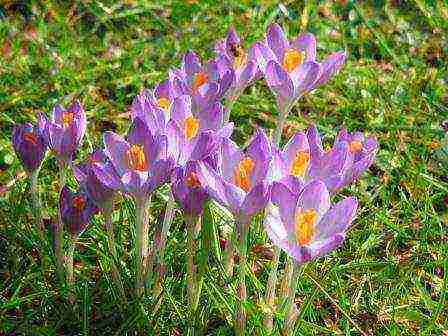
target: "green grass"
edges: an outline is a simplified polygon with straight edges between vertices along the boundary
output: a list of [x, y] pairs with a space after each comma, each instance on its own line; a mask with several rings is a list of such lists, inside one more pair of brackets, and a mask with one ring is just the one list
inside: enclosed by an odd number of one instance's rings
[[[133, 98], [142, 87], [150, 87], [165, 77], [169, 68], [178, 66], [183, 53], [191, 48], [203, 57], [212, 57], [212, 45], [233, 24], [248, 44], [262, 37], [268, 23], [274, 20], [282, 24], [292, 36], [305, 29], [317, 35], [320, 58], [330, 52], [345, 48], [350, 55], [347, 64], [331, 83], [321, 88], [298, 103], [288, 121], [289, 131], [301, 130], [314, 121], [331, 141], [342, 123], [352, 130], [365, 130], [379, 138], [381, 148], [375, 164], [358, 183], [342, 193], [359, 197], [361, 210], [342, 248], [326, 257], [305, 266], [298, 285], [297, 301], [301, 305], [297, 335], [360, 335], [360, 330], [373, 335], [440, 335], [448, 332], [447, 294], [448, 240], [447, 236], [448, 142], [439, 123], [448, 118], [448, 6], [441, 1], [335, 1], [285, 2], [282, 8], [273, 1], [190, 1], [168, 0], [157, 3], [150, 1], [47, 1], [43, 3], [11, 0], [0, 7], [0, 184], [9, 189], [0, 193], [0, 334], [53, 335], [155, 334], [184, 335], [188, 324], [185, 290], [185, 229], [179, 213], [169, 236], [167, 252], [167, 276], [161, 301], [146, 299], [123, 306], [119, 303], [108, 272], [109, 259], [101, 216], [83, 235], [75, 253], [78, 306], [69, 306], [57, 285], [53, 266], [47, 258], [47, 268], [42, 274], [26, 179], [20, 178], [21, 167], [10, 146], [10, 138], [13, 122], [35, 121], [37, 111], [48, 113], [56, 102], [69, 103], [75, 96], [82, 100], [89, 118], [88, 139], [77, 159], [81, 160], [94, 147], [100, 144], [100, 132], [111, 128], [123, 133], [129, 124], [126, 113]], [[235, 279], [224, 289], [215, 245], [210, 254], [197, 322], [206, 335], [232, 335], [230, 320], [235, 303]], [[235, 139], [242, 143], [257, 125], [273, 130], [276, 114], [274, 99], [261, 80], [246, 92], [233, 107], [232, 118], [236, 125]], [[263, 334], [261, 304], [270, 263], [252, 251], [249, 256], [251, 271], [257, 264], [258, 274], [250, 273], [247, 279], [250, 296], [248, 334]], [[122, 261], [121, 268], [128, 292], [132, 287], [129, 246], [132, 235], [133, 207], [131, 201], [121, 198], [114, 216]], [[55, 218], [57, 195], [55, 158], [47, 157], [40, 178], [48, 218]], [[251, 227], [250, 246], [266, 243], [266, 236], [258, 222]], [[159, 221], [164, 209], [160, 191], [152, 209], [153, 222]], [[220, 215], [214, 214], [215, 225], [222, 226]], [[76, 186], [72, 177], [69, 185]]]

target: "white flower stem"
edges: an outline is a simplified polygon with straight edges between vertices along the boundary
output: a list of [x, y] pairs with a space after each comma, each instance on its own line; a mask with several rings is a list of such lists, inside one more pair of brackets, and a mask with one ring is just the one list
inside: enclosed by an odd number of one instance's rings
[[149, 198], [144, 196], [135, 198], [136, 214], [135, 251], [136, 262], [135, 285], [135, 293], [137, 297], [141, 296], [143, 294], [144, 286], [145, 262], [147, 261], [148, 251], [148, 234], [149, 226], [147, 213], [148, 213], [147, 207], [149, 202]]
[[64, 284], [64, 265], [63, 242], [63, 227], [61, 210], [59, 201], [62, 190], [65, 185], [66, 179], [66, 164], [62, 162], [59, 162], [59, 183], [58, 212], [58, 220], [55, 227], [54, 232], [54, 244], [56, 261], [57, 273], [60, 281]]
[[298, 279], [300, 275], [301, 271], [300, 264], [296, 262], [292, 262], [290, 266], [291, 266], [292, 270], [291, 280], [289, 288], [285, 302], [285, 325], [283, 329], [283, 333], [282, 334], [286, 335], [290, 335], [294, 328], [295, 322], [297, 318], [297, 314], [295, 312], [294, 302], [296, 291]]
[[247, 297], [245, 278], [246, 274], [247, 235], [248, 231], [249, 223], [243, 221], [237, 220], [237, 227], [239, 228], [239, 232], [238, 243], [239, 249], [238, 274], [239, 274], [237, 294], [237, 304], [235, 320], [235, 332], [236, 336], [240, 336], [245, 335], [246, 317], [246, 312], [244, 306], [244, 302], [246, 301]]
[[39, 238], [44, 245], [45, 243], [45, 230], [42, 215], [42, 210], [39, 190], [38, 181], [38, 176], [40, 171], [40, 167], [33, 172], [29, 175], [30, 181], [30, 189], [32, 200], [32, 205], [36, 220], [36, 228]]
[[75, 240], [73, 237], [69, 237], [68, 241], [66, 242], [68, 243], [66, 261], [67, 277], [66, 279], [67, 283], [68, 295], [68, 299], [69, 303], [73, 305], [76, 304], [75, 288], [74, 269], [74, 258]]

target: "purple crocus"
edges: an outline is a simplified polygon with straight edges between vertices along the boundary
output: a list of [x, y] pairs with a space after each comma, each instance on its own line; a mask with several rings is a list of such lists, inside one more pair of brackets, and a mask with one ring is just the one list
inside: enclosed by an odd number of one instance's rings
[[252, 216], [263, 209], [268, 201], [269, 197], [269, 185], [266, 179], [271, 159], [271, 145], [265, 134], [262, 130], [258, 130], [248, 146], [246, 150], [240, 150], [236, 144], [228, 139], [223, 140], [216, 169], [213, 168], [209, 163], [201, 162], [199, 164], [198, 178], [203, 186], [204, 185], [209, 195], [232, 212], [237, 220], [247, 223]]
[[226, 71], [219, 70], [218, 64], [214, 61], [209, 61], [206, 65], [202, 65], [197, 55], [193, 52], [188, 52], [183, 59], [182, 65], [180, 70], [175, 70], [170, 72], [170, 78], [176, 87], [180, 87], [184, 94], [190, 95], [193, 99], [194, 109], [198, 111], [203, 108], [221, 99], [226, 93], [233, 81], [234, 76], [233, 72], [230, 68]]
[[[114, 195], [114, 191], [102, 183], [97, 177], [95, 173], [94, 165], [98, 163], [102, 165], [111, 165], [107, 157], [102, 150], [95, 150], [86, 161], [85, 163], [77, 165], [73, 167], [74, 176], [90, 197], [97, 206], [102, 209], [111, 201]], [[111, 166], [110, 169], [114, 169]]]
[[252, 50], [254, 59], [256, 59], [261, 70], [265, 75], [268, 84], [271, 89], [277, 96], [277, 102], [281, 110], [287, 109], [298, 99], [304, 94], [329, 81], [332, 76], [339, 70], [344, 63], [346, 58], [346, 53], [342, 51], [331, 54], [321, 63], [317, 62], [316, 57], [316, 41], [314, 35], [307, 33], [302, 34], [292, 40], [288, 40], [279, 24], [274, 23], [269, 26], [267, 30], [265, 43], [257, 43]]
[[94, 214], [98, 213], [98, 209], [90, 197], [88, 193], [81, 189], [81, 190], [75, 193], [65, 186], [61, 190], [59, 202], [60, 215], [63, 223], [72, 237], [77, 237], [84, 231]]
[[338, 134], [332, 148], [328, 152], [323, 149], [322, 142], [315, 125], [311, 125], [307, 131], [307, 137], [310, 149], [311, 160], [310, 161], [310, 177], [324, 180], [332, 193], [347, 186], [354, 181], [358, 179], [361, 174], [368, 169], [373, 162], [378, 148], [378, 142], [373, 136], [365, 137], [363, 133], [357, 132], [351, 134], [344, 128]]
[[352, 197], [346, 198], [331, 206], [330, 195], [324, 183], [320, 181], [313, 181], [292, 192], [288, 187], [281, 183], [275, 182], [272, 187], [271, 200], [278, 208], [271, 208], [265, 220], [264, 224], [268, 234], [273, 243], [281, 248], [299, 264], [310, 261], [328, 253], [340, 246], [345, 238], [345, 232], [353, 220], [357, 209], [357, 200]]
[[146, 122], [152, 133], [163, 134], [165, 131], [166, 127], [171, 115], [171, 107], [175, 98], [182, 94], [181, 88], [177, 87], [172, 80], [166, 80], [155, 87], [153, 91], [145, 89], [140, 92], [134, 99], [131, 110], [131, 119], [140, 118]]
[[30, 123], [26, 123], [24, 124], [18, 124], [14, 125], [12, 136], [12, 144], [16, 154], [27, 172], [31, 174], [39, 169], [44, 158], [47, 148], [46, 142], [40, 128], [35, 126]]
[[193, 107], [193, 103], [191, 97], [187, 95], [181, 95], [172, 102], [171, 113], [172, 119], [167, 127], [168, 145], [168, 150], [170, 154], [175, 160], [178, 166], [184, 167], [189, 160], [193, 161], [202, 160], [213, 154], [221, 142], [225, 138], [229, 138], [233, 130], [233, 123], [227, 123], [221, 129], [225, 108], [219, 102], [215, 102], [201, 110], [197, 112]]
[[332, 148], [327, 151], [323, 150], [321, 139], [317, 131], [317, 127], [313, 125], [308, 128], [306, 134], [302, 132], [297, 133], [291, 138], [282, 151], [276, 149], [271, 167], [269, 176], [271, 181], [280, 181], [286, 185], [292, 190], [297, 189], [296, 185], [298, 185], [319, 179], [324, 182], [329, 191], [333, 193], [348, 185], [358, 178], [373, 162], [378, 145], [376, 140], [373, 137], [365, 138], [363, 134], [358, 132], [351, 136], [344, 128], [339, 134]]
[[171, 172], [173, 165], [173, 160], [167, 157], [167, 137], [164, 135], [153, 135], [145, 122], [141, 118], [136, 118], [133, 122], [129, 133], [126, 139], [112, 132], [106, 132], [104, 135], [105, 153], [110, 161], [110, 163], [94, 163], [94, 170], [96, 175], [103, 185], [112, 190], [119, 190], [133, 196], [139, 198], [146, 197], [157, 187], [166, 182]]
[[217, 55], [216, 62], [219, 71], [222, 76], [230, 69], [232, 70], [234, 74], [232, 83], [226, 95], [229, 101], [235, 101], [247, 86], [255, 79], [258, 69], [256, 61], [252, 58], [255, 53], [250, 53], [244, 50], [241, 39], [240, 38], [233, 27], [231, 27], [228, 32], [225, 39], [216, 42], [215, 51]]
[[53, 110], [51, 121], [50, 121], [42, 114], [39, 115], [39, 125], [42, 129], [49, 147], [55, 154], [60, 161], [69, 164], [74, 154], [80, 145], [85, 134], [87, 122], [86, 115], [82, 105], [79, 101], [75, 101], [66, 111], [61, 105], [56, 105]]

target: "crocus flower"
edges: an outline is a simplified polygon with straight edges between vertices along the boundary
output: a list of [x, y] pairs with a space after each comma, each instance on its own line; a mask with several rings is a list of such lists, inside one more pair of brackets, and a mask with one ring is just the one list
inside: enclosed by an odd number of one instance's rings
[[23, 124], [18, 124], [14, 125], [12, 136], [12, 144], [15, 151], [25, 170], [30, 174], [39, 169], [40, 166], [44, 158], [47, 148], [46, 142], [40, 128], [35, 126], [30, 123]]
[[131, 110], [131, 119], [140, 118], [145, 121], [153, 134], [157, 133], [162, 135], [165, 131], [166, 127], [171, 115], [171, 106], [175, 98], [182, 94], [181, 88], [175, 86], [175, 82], [168, 79], [155, 87], [153, 91], [145, 89], [140, 92], [134, 99]]
[[215, 170], [209, 163], [203, 162], [199, 162], [198, 178], [201, 183], [206, 189], [210, 196], [218, 202], [229, 209], [234, 215], [236, 219], [247, 223], [252, 216], [263, 209], [268, 201], [269, 197], [269, 187], [266, 178], [271, 158], [271, 145], [264, 132], [261, 130], [258, 130], [246, 150], [240, 150], [236, 144], [229, 139], [225, 139], [220, 150], [220, 156]]
[[194, 109], [198, 111], [203, 108], [221, 99], [226, 93], [233, 81], [234, 74], [230, 68], [226, 71], [219, 71], [219, 67], [215, 61], [209, 61], [205, 66], [201, 64], [200, 60], [194, 52], [189, 52], [184, 56], [181, 69], [170, 72], [170, 78], [177, 87], [181, 88], [184, 94], [190, 95], [193, 99]]
[[178, 166], [184, 166], [190, 160], [195, 161], [204, 159], [213, 154], [223, 139], [231, 136], [233, 129], [233, 123], [228, 123], [221, 129], [225, 109], [219, 102], [215, 102], [201, 110], [197, 112], [193, 107], [192, 98], [186, 95], [182, 95], [174, 100], [171, 109], [171, 117], [172, 119], [167, 127], [168, 145], [168, 150], [170, 154], [175, 160]]
[[292, 40], [288, 40], [279, 24], [272, 23], [267, 30], [265, 43], [258, 43], [253, 47], [254, 59], [256, 59], [261, 70], [265, 75], [268, 84], [271, 89], [277, 96], [277, 103], [281, 109], [286, 109], [304, 94], [327, 82], [341, 67], [344, 63], [346, 58], [346, 53], [341, 51], [331, 54], [321, 63], [317, 62], [316, 57], [316, 41], [314, 35], [308, 33], [302, 34]]
[[228, 32], [226, 38], [216, 43], [215, 50], [217, 55], [216, 62], [219, 71], [222, 76], [230, 69], [232, 70], [234, 74], [232, 83], [226, 95], [230, 101], [235, 101], [246, 87], [254, 80], [258, 72], [257, 62], [252, 58], [255, 53], [250, 53], [244, 50], [241, 40], [233, 27]]
[[378, 148], [378, 141], [373, 137], [365, 137], [362, 133], [358, 132], [352, 134], [348, 133], [346, 129], [342, 129], [337, 136], [333, 146], [328, 152], [324, 151], [321, 140], [316, 127], [313, 125], [307, 129], [307, 137], [310, 149], [311, 158], [310, 167], [310, 171], [314, 172], [310, 177], [324, 179], [331, 193], [343, 188], [358, 179], [361, 174], [368, 169], [373, 162]]
[[167, 157], [167, 137], [164, 135], [153, 135], [144, 121], [137, 117], [133, 122], [129, 133], [126, 139], [112, 132], [106, 132], [104, 135], [105, 153], [112, 164], [94, 163], [94, 170], [96, 175], [103, 185], [112, 190], [119, 190], [133, 196], [139, 198], [148, 196], [155, 188], [166, 182], [171, 173], [173, 165], [173, 160]]
[[[93, 201], [99, 208], [104, 208], [105, 204], [112, 200], [114, 195], [114, 191], [102, 183], [97, 177], [95, 173], [94, 165], [97, 163], [104, 165], [111, 165], [111, 163], [107, 157], [102, 150], [95, 150], [90, 156], [85, 163], [74, 166], [73, 169], [74, 175], [78, 182], [89, 195], [89, 196]], [[111, 166], [110, 169], [114, 169]]]
[[172, 187], [172, 191], [175, 198], [180, 205], [184, 212], [185, 216], [194, 217], [201, 215], [208, 196], [198, 177], [198, 163], [195, 161], [189, 161], [186, 165], [184, 169], [180, 168], [177, 168], [174, 175]]
[[74, 193], [64, 185], [61, 191], [59, 201], [59, 206], [61, 218], [68, 231], [72, 237], [77, 237], [85, 230], [94, 214], [98, 213], [98, 209], [91, 198], [90, 198], [88, 193], [83, 190]]
[[55, 154], [59, 160], [68, 164], [72, 159], [73, 155], [80, 145], [83, 139], [86, 129], [87, 119], [83, 107], [79, 101], [75, 101], [66, 111], [62, 106], [58, 105], [54, 106], [52, 117], [50, 122], [43, 114], [39, 114], [39, 124], [42, 128], [47, 142], [50, 148]]
[[281, 183], [273, 183], [271, 195], [272, 202], [278, 207], [272, 207], [267, 215], [264, 224], [271, 241], [282, 249], [298, 263], [305, 263], [328, 253], [340, 246], [344, 241], [347, 229], [353, 220], [357, 209], [357, 200], [352, 197], [346, 198], [331, 206], [330, 194], [322, 181], [312, 181], [302, 187], [300, 191], [293, 192], [287, 187]]

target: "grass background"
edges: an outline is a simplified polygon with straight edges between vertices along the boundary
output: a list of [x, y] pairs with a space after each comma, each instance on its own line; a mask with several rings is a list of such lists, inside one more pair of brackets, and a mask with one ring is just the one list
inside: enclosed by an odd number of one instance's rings
[[[447, 72], [448, 56], [448, 5], [442, 1], [310, 1], [305, 4], [301, 1], [180, 1], [21, 1], [3, 0], [0, 7], [0, 334], [13, 335], [143, 334], [184, 335], [188, 323], [185, 290], [185, 230], [179, 214], [172, 228], [167, 249], [167, 278], [161, 300], [146, 299], [121, 305], [108, 275], [109, 260], [101, 217], [97, 218], [80, 240], [75, 253], [78, 306], [69, 306], [57, 286], [51, 264], [42, 273], [30, 207], [28, 184], [9, 143], [13, 122], [35, 121], [37, 112], [49, 113], [56, 102], [68, 103], [76, 97], [83, 102], [89, 119], [87, 140], [77, 157], [78, 162], [100, 142], [100, 133], [105, 130], [125, 131], [129, 124], [127, 112], [134, 96], [144, 87], [151, 87], [166, 76], [168, 69], [179, 65], [182, 54], [191, 48], [204, 58], [211, 57], [215, 40], [224, 36], [229, 26], [234, 25], [248, 45], [263, 37], [266, 26], [273, 21], [280, 23], [293, 36], [306, 29], [317, 36], [319, 58], [339, 49], [347, 49], [349, 56], [347, 63], [333, 81], [300, 101], [290, 116], [285, 133], [302, 130], [314, 121], [331, 142], [342, 123], [352, 130], [364, 130], [378, 137], [381, 147], [376, 162], [357, 184], [344, 191], [343, 195], [356, 195], [361, 202], [358, 216], [342, 248], [328, 256], [304, 267], [298, 286], [297, 301], [300, 311], [297, 335], [386, 335], [448, 335], [447, 292], [448, 240], [447, 236], [448, 144], [442, 122], [448, 117]], [[206, 335], [232, 335], [230, 320], [234, 306], [235, 284], [233, 280], [225, 290], [217, 259], [220, 254], [216, 245], [209, 257], [209, 264], [196, 323]], [[262, 334], [262, 298], [269, 269], [269, 245], [259, 223], [255, 222], [251, 229], [248, 286], [250, 295], [248, 334]], [[234, 138], [242, 144], [257, 125], [273, 130], [277, 113], [273, 98], [261, 80], [245, 92], [233, 108], [232, 118], [237, 127]], [[114, 217], [122, 260], [121, 268], [128, 290], [132, 285], [129, 250], [133, 217], [132, 203], [120, 197]], [[56, 214], [57, 186], [55, 158], [48, 157], [40, 174], [49, 227]], [[163, 214], [165, 193], [162, 189], [152, 207], [152, 219], [155, 224]], [[220, 227], [223, 219], [214, 211], [214, 223]], [[76, 187], [72, 177], [68, 184]]]

